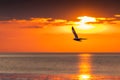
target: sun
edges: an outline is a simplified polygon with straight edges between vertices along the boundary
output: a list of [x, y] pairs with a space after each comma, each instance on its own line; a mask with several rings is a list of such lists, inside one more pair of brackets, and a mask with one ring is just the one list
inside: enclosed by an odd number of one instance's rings
[[98, 23], [98, 19], [95, 17], [85, 16], [80, 17], [76, 18], [80, 20], [76, 21], [71, 21], [66, 24], [69, 24], [61, 27], [57, 27], [58, 30], [63, 32], [70, 33], [71, 33], [71, 26], [74, 26], [75, 30], [78, 34], [96, 34], [103, 33], [107, 33], [107, 30], [109, 30], [109, 25], [108, 24]]
[[96, 18], [92, 17], [84, 16], [83, 17], [79, 17], [77, 18], [81, 20], [80, 23], [84, 24], [88, 22], [96, 22]]
[[92, 17], [84, 16], [83, 17], [79, 17], [76, 19], [81, 19], [79, 20], [81, 21], [76, 23], [80, 26], [77, 27], [83, 30], [88, 30], [94, 28], [94, 26], [92, 26], [85, 23], [90, 22], [96, 22], [96, 18]]
[[[80, 20], [79, 22], [75, 22], [75, 26], [76, 30], [78, 33], [87, 34], [91, 34], [100, 33], [105, 31], [109, 29], [108, 28], [106, 24], [100, 24], [96, 23], [99, 21], [94, 17], [86, 16], [84, 16], [76, 18]], [[89, 24], [88, 25], [88, 23], [89, 23]], [[94, 23], [94, 24], [93, 25], [93, 23]]]

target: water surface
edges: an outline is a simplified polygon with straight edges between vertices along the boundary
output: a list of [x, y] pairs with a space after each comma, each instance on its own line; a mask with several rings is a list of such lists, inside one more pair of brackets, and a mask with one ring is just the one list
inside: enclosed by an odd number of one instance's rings
[[30, 79], [35, 80], [100, 80], [104, 78], [106, 80], [108, 79], [113, 80], [120, 80], [120, 63], [119, 65], [120, 59], [120, 55], [118, 54], [113, 53], [109, 54], [110, 53], [103, 54], [105, 53], [100, 54], [100, 53], [93, 54], [89, 53], [71, 54], [36, 54], [32, 53], [34, 54], [1, 54], [0, 57], [0, 75], [1, 79], [5, 79], [5, 78], [10, 80], [21, 78], [22, 80], [26, 80]]

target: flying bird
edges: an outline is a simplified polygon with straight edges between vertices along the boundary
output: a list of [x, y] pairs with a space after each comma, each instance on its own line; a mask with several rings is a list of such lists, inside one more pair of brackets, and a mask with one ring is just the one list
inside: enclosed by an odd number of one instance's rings
[[79, 38], [73, 26], [72, 27], [72, 31], [74, 35], [75, 38], [74, 39], [75, 41], [79, 41], [86, 40], [86, 38]]

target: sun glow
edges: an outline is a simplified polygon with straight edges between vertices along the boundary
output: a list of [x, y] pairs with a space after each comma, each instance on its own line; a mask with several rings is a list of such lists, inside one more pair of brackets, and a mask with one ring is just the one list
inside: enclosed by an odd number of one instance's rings
[[[77, 19], [81, 20], [80, 21], [75, 23], [76, 25], [76, 29], [78, 33], [88, 34], [93, 33], [99, 33], [104, 31], [108, 29], [107, 28], [105, 24], [97, 24], [97, 19], [94, 17], [82, 16], [84, 17], [78, 17]], [[95, 24], [92, 24], [93, 23]]]
[[96, 22], [96, 19], [94, 17], [82, 16], [84, 17], [79, 17], [77, 18], [81, 20], [80, 23], [83, 24], [84, 24], [88, 22]]
[[79, 17], [76, 19], [81, 19], [79, 20], [81, 21], [76, 23], [80, 25], [77, 27], [83, 30], [88, 30], [93, 28], [95, 27], [87, 24], [85, 23], [90, 22], [96, 22], [96, 19], [94, 17], [82, 16], [84, 17]]

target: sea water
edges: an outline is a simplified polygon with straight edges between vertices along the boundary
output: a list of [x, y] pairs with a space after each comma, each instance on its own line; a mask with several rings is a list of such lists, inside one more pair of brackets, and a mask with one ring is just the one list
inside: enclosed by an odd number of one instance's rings
[[118, 53], [53, 53], [24, 53], [26, 54], [22, 53], [8, 54], [4, 53], [6, 54], [0, 54], [0, 80], [19, 80], [17, 79], [24, 80], [63, 80], [104, 80], [120, 80], [120, 54]]

